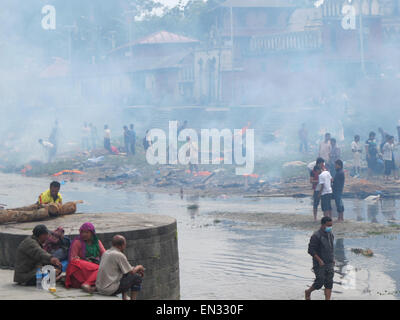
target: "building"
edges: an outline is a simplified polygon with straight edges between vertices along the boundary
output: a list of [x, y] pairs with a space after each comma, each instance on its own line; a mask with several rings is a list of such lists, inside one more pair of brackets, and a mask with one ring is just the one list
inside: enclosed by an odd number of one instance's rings
[[[354, 19], [355, 29], [345, 29], [343, 6], [347, 4], [342, 0], [326, 0], [318, 7], [300, 1], [280, 0], [226, 0], [215, 12], [216, 17], [215, 46], [204, 50], [198, 50], [196, 54], [196, 67], [200, 60], [217, 61], [213, 64], [219, 85], [215, 85], [215, 79], [211, 76], [201, 80], [201, 85], [197, 84], [204, 92], [218, 92], [217, 99], [220, 103], [259, 105], [281, 103], [295, 99], [302, 100], [351, 86], [366, 74], [373, 77], [379, 76], [383, 66], [391, 61], [387, 69], [396, 70], [396, 59], [388, 59], [388, 53], [398, 54], [399, 21], [399, 4], [397, 0], [361, 0], [353, 1], [356, 15]], [[211, 86], [217, 89], [206, 91]]]
[[[160, 31], [137, 41], [122, 46], [112, 50], [103, 61], [95, 62], [85, 65], [71, 65], [65, 60], [58, 58], [41, 73], [40, 77], [48, 92], [61, 93], [67, 90], [70, 103], [77, 101], [85, 101], [89, 103], [110, 103], [124, 106], [141, 105], [178, 105], [188, 103], [193, 103], [194, 95], [194, 49], [200, 44], [198, 40], [193, 39], [164, 31]], [[56, 97], [48, 97], [48, 103], [56, 103]]]

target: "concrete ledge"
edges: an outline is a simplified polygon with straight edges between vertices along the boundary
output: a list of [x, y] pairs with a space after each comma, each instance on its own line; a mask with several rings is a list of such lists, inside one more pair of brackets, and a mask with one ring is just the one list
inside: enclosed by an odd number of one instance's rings
[[[0, 226], [0, 267], [14, 268], [16, 250], [20, 242], [26, 237], [32, 234], [33, 227], [39, 224], [45, 224], [49, 230], [53, 230], [60, 226], [64, 228], [66, 236], [72, 239], [79, 234], [79, 227], [86, 222], [94, 223], [97, 235], [107, 249], [111, 247], [111, 239], [116, 234], [122, 234], [127, 240], [126, 256], [132, 265], [142, 264], [146, 269], [142, 290], [137, 299], [180, 299], [179, 262], [176, 219], [166, 216], [145, 214], [123, 213], [78, 214], [60, 217], [56, 219], [46, 221], [4, 225]], [[13, 285], [11, 276], [9, 285]]]

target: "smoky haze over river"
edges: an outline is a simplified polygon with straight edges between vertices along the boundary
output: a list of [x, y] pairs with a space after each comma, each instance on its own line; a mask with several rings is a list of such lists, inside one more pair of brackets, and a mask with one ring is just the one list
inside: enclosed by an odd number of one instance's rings
[[[328, 19], [328, 4], [341, 1], [328, 1], [317, 9], [312, 1], [290, 1], [277, 8], [268, 7], [268, 0], [259, 8], [247, 7], [238, 1], [180, 1], [177, 7], [161, 7], [152, 1], [92, 1], [33, 0], [28, 2], [7, 0], [2, 2], [0, 43], [1, 47], [0, 62], [1, 69], [0, 150], [19, 165], [31, 160], [42, 160], [43, 150], [37, 142], [39, 138], [47, 139], [56, 119], [60, 129], [59, 153], [80, 148], [83, 122], [92, 123], [97, 127], [100, 143], [104, 124], [109, 124], [114, 139], [121, 137], [123, 124], [134, 123], [139, 137], [143, 137], [146, 130], [152, 128], [166, 128], [169, 120], [189, 120], [189, 128], [242, 128], [250, 122], [255, 131], [256, 159], [287, 155], [289, 149], [297, 148], [297, 132], [302, 123], [306, 123], [312, 144], [318, 142], [324, 132], [329, 132], [344, 146], [357, 132], [365, 142], [368, 132], [382, 127], [394, 136], [397, 123], [400, 118], [398, 89], [400, 78], [398, 40], [399, 34], [391, 26], [399, 17], [399, 1], [375, 1], [364, 12], [364, 52], [359, 47], [359, 30], [344, 30], [341, 26], [341, 15], [334, 16], [335, 25], [328, 28], [324, 19]], [[268, 41], [270, 33], [284, 38], [288, 34], [299, 37], [312, 31], [320, 37], [314, 46], [306, 43], [277, 48], [257, 47], [260, 41]], [[55, 7], [55, 29], [44, 30], [41, 22], [50, 23], [42, 9], [46, 4]], [[198, 69], [199, 64], [215, 63], [215, 69], [202, 75]], [[209, 107], [208, 111], [187, 108], [181, 112], [168, 107]], [[236, 49], [230, 52], [232, 38]], [[282, 18], [272, 20], [275, 15]]]
[[[241, 129], [247, 126], [255, 131], [255, 172], [264, 179], [282, 179], [281, 163], [295, 161], [309, 162], [316, 159], [318, 144], [329, 131], [341, 148], [345, 162], [351, 159], [350, 145], [355, 134], [359, 134], [363, 145], [370, 131], [378, 132], [379, 126], [398, 140], [396, 126], [400, 126], [400, 0], [382, 0], [362, 1], [361, 7], [353, 0], [355, 16], [343, 19], [343, 0], [316, 1], [310, 0], [208, 0], [170, 1], [134, 0], [2, 0], [0, 14], [0, 170], [15, 173], [10, 175], [0, 174], [0, 200], [10, 208], [30, 204], [47, 186], [50, 180], [15, 176], [28, 164], [47, 163], [46, 152], [37, 140], [48, 140], [57, 122], [57, 152], [55, 160], [96, 156], [82, 148], [83, 124], [92, 123], [97, 129], [96, 146], [103, 151], [103, 128], [106, 123], [111, 130], [111, 143], [123, 149], [123, 125], [134, 124], [140, 149], [146, 131], [153, 128], [168, 130], [168, 121], [188, 121], [188, 127], [196, 129]], [[72, 200], [85, 199], [84, 212], [127, 211], [170, 215], [178, 219], [182, 299], [304, 299], [303, 290], [312, 282], [311, 259], [306, 252], [310, 231], [255, 225], [233, 217], [223, 218], [222, 213], [272, 212], [311, 215], [312, 207], [308, 200], [277, 198], [244, 201], [242, 197], [222, 198], [181, 198], [177, 195], [122, 191], [68, 181], [61, 191]], [[399, 288], [398, 257], [390, 254], [397, 250], [398, 239], [381, 235], [363, 239], [336, 239], [336, 247], [339, 264], [336, 271], [346, 275], [340, 268], [349, 265], [357, 268], [357, 289], [349, 290], [337, 285], [334, 298], [378, 299], [384, 291], [396, 292]], [[398, 199], [385, 200], [381, 206], [368, 205], [357, 199], [345, 199], [346, 219], [383, 223], [397, 218]], [[309, 153], [300, 154], [298, 133], [303, 122], [308, 130]], [[350, 250], [354, 247], [371, 248], [377, 255], [370, 259], [354, 255]], [[199, 204], [199, 211], [189, 211], [187, 205]], [[135, 157], [144, 162], [141, 148]], [[397, 298], [398, 294], [385, 294], [383, 298]], [[106, 201], [112, 195], [117, 204]], [[270, 162], [279, 162], [279, 166], [270, 166]], [[354, 23], [354, 29], [348, 28], [350, 22]]]

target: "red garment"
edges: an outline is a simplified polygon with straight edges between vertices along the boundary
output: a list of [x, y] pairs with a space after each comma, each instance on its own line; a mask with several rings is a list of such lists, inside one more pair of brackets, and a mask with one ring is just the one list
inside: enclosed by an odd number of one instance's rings
[[68, 265], [66, 272], [66, 277], [65, 284], [66, 288], [80, 288], [82, 284], [87, 284], [91, 286], [95, 286], [99, 265], [91, 262], [80, 259], [72, 259]]

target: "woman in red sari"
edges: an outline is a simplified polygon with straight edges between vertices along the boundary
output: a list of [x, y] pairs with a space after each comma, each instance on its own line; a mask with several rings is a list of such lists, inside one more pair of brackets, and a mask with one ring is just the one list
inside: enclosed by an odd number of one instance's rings
[[69, 263], [66, 272], [66, 277], [65, 286], [68, 288], [81, 288], [86, 291], [91, 293], [95, 291], [95, 284], [101, 256], [106, 250], [101, 242], [97, 237], [93, 224], [87, 222], [82, 225], [79, 230], [80, 234], [71, 244], [69, 256]]

